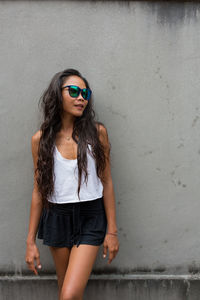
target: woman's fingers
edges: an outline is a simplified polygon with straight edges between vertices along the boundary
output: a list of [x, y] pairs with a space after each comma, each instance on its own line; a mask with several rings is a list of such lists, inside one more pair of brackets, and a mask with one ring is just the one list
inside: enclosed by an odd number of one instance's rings
[[40, 256], [36, 257], [37, 268], [40, 269], [42, 268], [40, 261], [40, 257], [38, 257]]
[[34, 275], [38, 275], [38, 272], [34, 264], [32, 264], [32, 271], [36, 274]]
[[36, 269], [33, 261], [26, 261], [29, 269], [35, 273], [35, 275], [38, 275], [37, 269]]
[[116, 255], [116, 254], [115, 250], [110, 250], [109, 253], [109, 258], [108, 263], [110, 264]]
[[117, 237], [114, 237], [106, 236], [103, 246], [103, 257], [105, 258], [107, 254], [107, 251], [109, 251], [108, 263], [110, 264], [117, 254], [117, 253], [119, 250], [119, 244], [118, 239], [115, 238]]
[[117, 254], [119, 250], [119, 243], [115, 244], [114, 246], [112, 245], [110, 245], [109, 250], [109, 258], [108, 263], [110, 264]]
[[105, 258], [107, 254], [108, 246], [106, 245], [104, 246], [103, 247], [103, 258]]
[[36, 245], [34, 244], [29, 244], [27, 247], [26, 258], [26, 262], [28, 266], [29, 269], [35, 273], [35, 275], [38, 275], [38, 273], [37, 269], [41, 269], [40, 256], [39, 251]]

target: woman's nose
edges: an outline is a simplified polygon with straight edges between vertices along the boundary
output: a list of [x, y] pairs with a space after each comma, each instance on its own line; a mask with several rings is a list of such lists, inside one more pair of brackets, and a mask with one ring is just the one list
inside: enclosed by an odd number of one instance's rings
[[77, 98], [78, 99], [84, 101], [84, 99], [81, 94], [81, 92]]

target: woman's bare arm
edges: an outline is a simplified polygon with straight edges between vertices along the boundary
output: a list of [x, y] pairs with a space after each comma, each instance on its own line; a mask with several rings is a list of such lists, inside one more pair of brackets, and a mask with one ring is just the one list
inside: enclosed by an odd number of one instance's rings
[[104, 204], [107, 220], [107, 234], [105, 238], [104, 245], [104, 257], [105, 257], [107, 250], [108, 247], [109, 249], [109, 259], [108, 263], [111, 263], [112, 260], [116, 255], [119, 249], [119, 244], [117, 236], [111, 235], [108, 234], [111, 233], [117, 233], [116, 215], [115, 200], [114, 190], [113, 185], [111, 173], [110, 160], [110, 145], [106, 128], [104, 126], [100, 125], [99, 131], [100, 135], [99, 136], [100, 140], [103, 145], [105, 150], [106, 160], [106, 165], [103, 176], [104, 180], [102, 181], [103, 187], [103, 194]]
[[41, 197], [39, 193], [36, 179], [37, 173], [35, 175], [35, 171], [37, 167], [38, 153], [38, 149], [40, 137], [41, 134], [39, 130], [34, 136], [32, 136], [31, 144], [32, 148], [32, 152], [34, 168], [34, 185], [32, 194], [32, 198], [30, 211], [29, 226], [27, 238], [26, 242], [27, 244], [26, 257], [26, 261], [30, 270], [35, 271], [33, 272], [37, 275], [38, 274], [34, 264], [34, 259], [36, 259], [37, 267], [40, 266], [39, 252], [35, 243], [37, 231], [41, 214], [43, 206], [42, 203]]

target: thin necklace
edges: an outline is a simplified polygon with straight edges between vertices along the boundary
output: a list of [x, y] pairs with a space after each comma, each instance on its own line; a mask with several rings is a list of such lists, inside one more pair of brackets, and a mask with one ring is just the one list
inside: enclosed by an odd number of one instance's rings
[[66, 136], [66, 139], [69, 141], [70, 140], [72, 136]]

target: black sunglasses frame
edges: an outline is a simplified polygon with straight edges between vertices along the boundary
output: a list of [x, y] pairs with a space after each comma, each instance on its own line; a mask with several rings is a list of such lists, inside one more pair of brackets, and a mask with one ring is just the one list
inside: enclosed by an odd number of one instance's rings
[[[91, 97], [92, 92], [89, 88], [85, 88], [81, 89], [81, 88], [75, 85], [65, 85], [67, 86], [63, 86], [62, 89], [69, 87], [70, 89], [70, 87], [74, 87], [78, 88], [78, 95], [75, 97], [74, 97], [70, 95], [71, 97], [76, 98], [80, 95], [81, 92], [81, 94], [85, 101], [86, 99], [88, 101]], [[83, 95], [83, 93], [86, 89], [89, 93], [89, 98], [85, 99]]]

